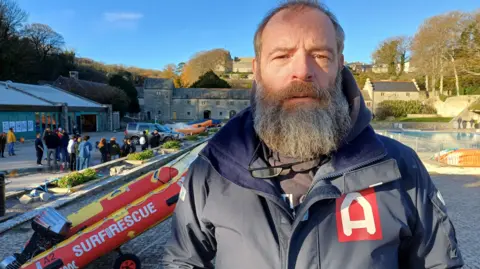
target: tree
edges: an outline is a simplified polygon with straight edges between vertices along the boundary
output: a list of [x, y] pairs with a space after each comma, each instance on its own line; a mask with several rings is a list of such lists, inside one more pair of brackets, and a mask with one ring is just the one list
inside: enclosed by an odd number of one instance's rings
[[223, 49], [214, 49], [207, 51], [198, 53], [191, 58], [188, 63], [184, 65], [183, 72], [181, 76], [182, 80], [182, 84], [186, 86], [191, 84], [198, 80], [200, 76], [211, 70], [215, 71], [223, 67], [226, 72], [232, 69], [232, 60], [231, 56], [229, 52]]
[[228, 83], [228, 82], [222, 79], [212, 71], [209, 71], [204, 74], [195, 82], [189, 87], [192, 88], [231, 88], [231, 87]]
[[8, 39], [20, 29], [25, 21], [26, 21], [28, 16], [26, 12], [21, 9], [15, 1], [11, 0], [0, 0], [0, 43]]
[[459, 53], [461, 46], [461, 35], [465, 28], [466, 18], [465, 13], [454, 11], [448, 13], [432, 17], [428, 19], [423, 23], [415, 36], [412, 48], [416, 59], [416, 65], [422, 68], [424, 73], [432, 76], [432, 89], [435, 90], [436, 84], [436, 79], [439, 75], [441, 87], [443, 82], [443, 77], [448, 67], [452, 70], [455, 77], [455, 87], [458, 96], [460, 93], [460, 81], [458, 72], [459, 62]]
[[472, 12], [468, 17], [467, 25], [461, 35], [460, 40], [460, 48], [458, 52], [458, 55], [461, 60], [462, 66], [462, 71], [472, 75], [480, 76], [480, 9], [475, 12]]
[[387, 39], [380, 43], [376, 50], [373, 52], [372, 57], [375, 64], [388, 65], [388, 73], [393, 76], [401, 76], [404, 70], [405, 64], [408, 60], [408, 54], [410, 46], [410, 39], [404, 36]]
[[50, 26], [44, 24], [34, 23], [33, 24], [27, 25], [22, 32], [22, 35], [27, 38], [31, 41], [38, 55], [41, 59], [43, 62], [49, 54], [61, 52], [63, 47], [65, 43], [62, 35], [59, 34], [53, 30]]
[[138, 95], [135, 87], [132, 82], [126, 79], [120, 74], [116, 74], [112, 76], [111, 76], [109, 80], [109, 85], [115, 87], [116, 87], [124, 91], [128, 97], [130, 102], [128, 112], [132, 113], [136, 113], [140, 112], [140, 107], [138, 101]]

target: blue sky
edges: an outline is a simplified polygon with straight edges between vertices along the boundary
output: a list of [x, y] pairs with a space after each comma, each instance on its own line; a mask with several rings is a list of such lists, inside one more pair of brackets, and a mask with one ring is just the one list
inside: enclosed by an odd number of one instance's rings
[[[90, 58], [110, 64], [120, 64], [145, 68], [162, 69], [166, 64], [186, 61], [198, 51], [220, 48], [230, 50], [232, 57], [253, 56], [253, 47], [252, 40], [255, 29], [264, 14], [276, 4], [278, 0], [138, 0], [93, 0], [77, 1], [55, 0], [18, 0], [19, 5], [29, 13], [29, 22], [37, 22], [47, 24], [64, 36], [68, 48], [75, 50], [78, 56]], [[472, 11], [480, 6], [478, 0], [405, 0], [401, 1], [385, 0], [325, 0], [324, 2], [338, 17], [346, 33], [345, 56], [347, 61], [359, 61], [370, 62], [371, 53], [380, 41], [386, 38], [399, 35], [413, 35], [419, 26], [426, 18], [452, 10]]]

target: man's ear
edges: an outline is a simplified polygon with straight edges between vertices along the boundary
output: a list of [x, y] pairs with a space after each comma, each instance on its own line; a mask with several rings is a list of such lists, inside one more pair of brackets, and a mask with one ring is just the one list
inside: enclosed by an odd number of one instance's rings
[[252, 70], [254, 77], [256, 77], [256, 73], [258, 61], [257, 61], [255, 57], [252, 61]]

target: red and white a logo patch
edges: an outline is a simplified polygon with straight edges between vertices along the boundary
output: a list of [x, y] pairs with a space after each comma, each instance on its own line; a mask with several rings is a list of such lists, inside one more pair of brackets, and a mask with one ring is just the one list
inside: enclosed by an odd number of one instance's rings
[[336, 215], [337, 231], [339, 242], [343, 242], [367, 240], [382, 240], [382, 232], [375, 191], [372, 187], [363, 191], [350, 193], [342, 196], [336, 200]]

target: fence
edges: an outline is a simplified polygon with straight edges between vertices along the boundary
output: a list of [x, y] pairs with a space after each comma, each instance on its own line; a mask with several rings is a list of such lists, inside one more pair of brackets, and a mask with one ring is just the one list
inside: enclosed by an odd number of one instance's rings
[[412, 148], [418, 153], [436, 153], [446, 149], [459, 148], [471, 148], [480, 149], [480, 141], [468, 140], [439, 140], [435, 139], [435, 140], [424, 138], [411, 136], [400, 133], [393, 133], [386, 131], [376, 131], [377, 133], [388, 137], [396, 140]]

